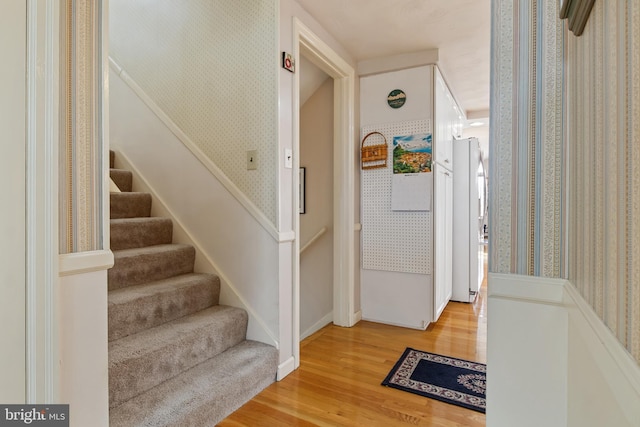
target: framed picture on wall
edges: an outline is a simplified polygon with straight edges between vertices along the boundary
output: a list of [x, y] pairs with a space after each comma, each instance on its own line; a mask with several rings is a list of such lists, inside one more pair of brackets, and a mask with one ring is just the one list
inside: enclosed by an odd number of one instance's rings
[[305, 183], [306, 175], [306, 167], [300, 167], [299, 170], [299, 214], [306, 214], [306, 202], [305, 198], [306, 188], [306, 181]]

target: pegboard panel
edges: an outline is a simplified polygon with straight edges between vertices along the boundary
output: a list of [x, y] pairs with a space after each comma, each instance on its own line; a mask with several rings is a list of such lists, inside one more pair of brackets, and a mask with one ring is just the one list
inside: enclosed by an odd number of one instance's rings
[[403, 122], [366, 126], [361, 129], [361, 140], [369, 132], [377, 131], [383, 134], [389, 144], [387, 168], [365, 170], [361, 171], [362, 268], [367, 269], [423, 274], [432, 274], [432, 211], [391, 211], [391, 204], [393, 165], [393, 151], [392, 142], [394, 136], [409, 135], [433, 132], [430, 120]]
[[[278, 131], [278, 73], [278, 2], [274, 0], [206, 0], [172, 1], [150, 0], [144, 1], [110, 0], [110, 54], [137, 84], [235, 185], [275, 224], [277, 215]], [[258, 170], [246, 170], [246, 154], [247, 150], [256, 150], [258, 159]]]

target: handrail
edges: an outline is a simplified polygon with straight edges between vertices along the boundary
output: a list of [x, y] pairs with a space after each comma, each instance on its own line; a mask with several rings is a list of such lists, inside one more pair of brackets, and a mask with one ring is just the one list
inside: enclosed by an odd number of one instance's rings
[[318, 231], [306, 244], [301, 247], [300, 252], [301, 253], [305, 250], [317, 240], [326, 232], [328, 231], [327, 227], [325, 226]]

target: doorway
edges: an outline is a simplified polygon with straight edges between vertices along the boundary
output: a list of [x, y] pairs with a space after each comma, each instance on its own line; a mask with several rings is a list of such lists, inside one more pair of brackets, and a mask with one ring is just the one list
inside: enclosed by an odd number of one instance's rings
[[303, 53], [298, 59], [300, 76], [299, 107], [299, 152], [300, 166], [299, 183], [300, 211], [299, 217], [300, 229], [300, 340], [304, 339], [333, 321], [333, 148], [333, 96], [334, 82], [332, 78], [306, 58]]
[[[355, 256], [354, 252], [355, 196], [354, 184], [355, 166], [354, 144], [355, 70], [339, 56], [298, 19], [294, 19], [294, 55], [297, 59], [303, 56], [330, 77], [333, 81], [333, 168], [332, 172], [333, 192], [333, 258], [333, 305], [332, 320], [334, 324], [347, 327], [353, 326], [357, 319], [354, 311], [355, 299]], [[300, 315], [300, 250], [305, 243], [300, 240], [300, 195], [299, 191], [300, 177], [296, 172], [293, 179], [294, 207], [294, 227], [296, 238], [294, 246], [293, 261], [294, 284], [293, 295], [293, 327], [294, 359], [299, 367]], [[296, 95], [294, 101], [294, 166], [296, 171], [301, 165], [300, 160], [300, 105]], [[294, 80], [294, 94], [300, 94], [300, 73], [296, 73]]]

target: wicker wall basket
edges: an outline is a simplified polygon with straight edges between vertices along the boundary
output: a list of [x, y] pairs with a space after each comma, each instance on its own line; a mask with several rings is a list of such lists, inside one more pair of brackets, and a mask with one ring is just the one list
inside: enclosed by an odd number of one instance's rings
[[[386, 138], [379, 132], [369, 132], [363, 139], [361, 145], [361, 165], [362, 169], [366, 169], [385, 168], [387, 165], [388, 150]], [[384, 144], [369, 145], [365, 145], [367, 139], [375, 134], [381, 136], [384, 141]], [[380, 138], [373, 138], [370, 143], [376, 139]]]

